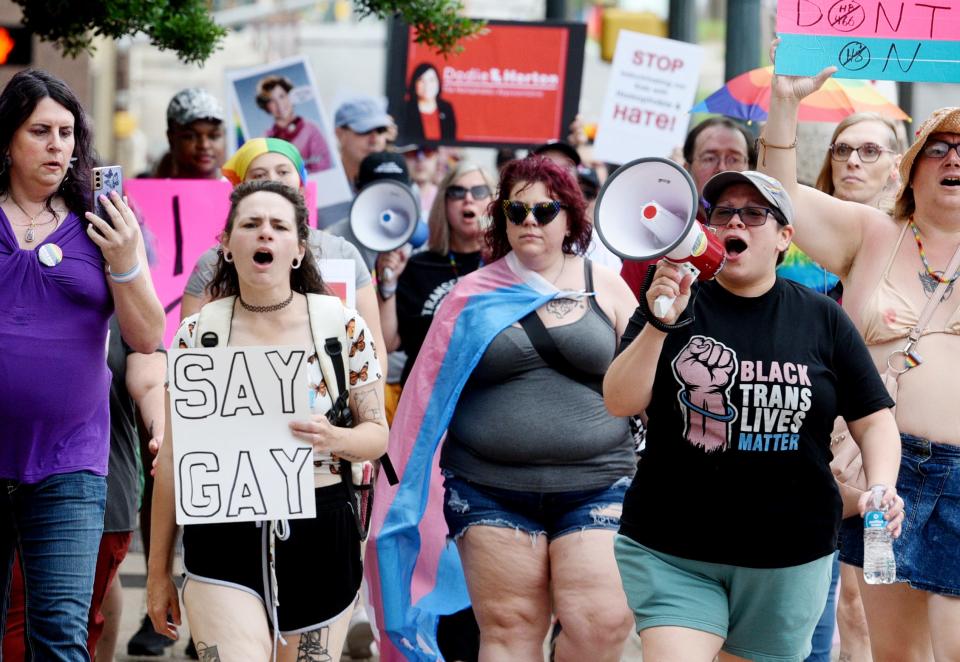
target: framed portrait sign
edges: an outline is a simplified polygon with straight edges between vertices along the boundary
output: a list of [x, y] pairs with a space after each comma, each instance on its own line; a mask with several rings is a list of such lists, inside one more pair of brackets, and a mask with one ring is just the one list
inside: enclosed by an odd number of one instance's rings
[[414, 29], [396, 20], [392, 25], [388, 45], [387, 93], [390, 111], [398, 125], [398, 144], [453, 145], [488, 147], [529, 147], [565, 137], [577, 112], [581, 86], [586, 28], [583, 23], [489, 21], [484, 32], [462, 42], [463, 52], [441, 56], [430, 46], [416, 43]]

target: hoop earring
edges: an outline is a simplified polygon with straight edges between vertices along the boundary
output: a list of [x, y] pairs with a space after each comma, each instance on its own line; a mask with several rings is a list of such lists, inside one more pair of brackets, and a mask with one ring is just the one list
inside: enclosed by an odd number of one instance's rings
[[300, 267], [302, 262], [300, 258], [298, 257], [293, 260], [292, 265], [292, 269], [296, 270]]
[[223, 253], [223, 258], [226, 263], [232, 263], [233, 259], [232, 252], [228, 251], [227, 251]]

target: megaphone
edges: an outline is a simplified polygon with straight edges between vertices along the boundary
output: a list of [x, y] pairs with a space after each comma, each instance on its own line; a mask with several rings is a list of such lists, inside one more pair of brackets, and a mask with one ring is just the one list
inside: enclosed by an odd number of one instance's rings
[[[696, 218], [699, 199], [695, 184], [686, 170], [672, 160], [656, 157], [645, 157], [624, 164], [609, 177], [601, 189], [596, 203], [594, 224], [600, 239], [612, 252], [626, 260], [645, 261], [665, 257], [702, 281], [712, 279], [725, 263], [725, 250], [713, 232], [708, 232]], [[673, 305], [673, 298], [660, 295], [655, 302], [654, 314], [661, 319]]]
[[411, 188], [399, 182], [389, 179], [383, 179], [372, 182], [363, 188], [355, 198], [351, 206], [349, 217], [350, 228], [359, 243], [366, 248], [377, 253], [393, 251], [407, 243], [413, 243], [417, 246], [425, 242], [427, 237], [426, 225], [420, 219], [420, 206], [416, 195]]

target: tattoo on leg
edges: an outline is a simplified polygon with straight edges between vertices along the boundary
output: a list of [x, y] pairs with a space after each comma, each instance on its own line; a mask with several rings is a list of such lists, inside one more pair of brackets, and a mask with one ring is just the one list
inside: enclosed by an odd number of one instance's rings
[[216, 645], [210, 645], [200, 641], [196, 641], [195, 646], [197, 653], [199, 662], [222, 662]]
[[318, 630], [302, 633], [300, 636], [297, 653], [296, 662], [333, 662], [328, 650], [329, 628], [325, 627]]

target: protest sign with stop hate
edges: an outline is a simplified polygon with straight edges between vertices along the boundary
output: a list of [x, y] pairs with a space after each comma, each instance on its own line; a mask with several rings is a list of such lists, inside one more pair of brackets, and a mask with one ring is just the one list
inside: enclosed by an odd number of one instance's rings
[[294, 347], [238, 347], [222, 348], [171, 349], [168, 360], [168, 386], [172, 432], [177, 524], [233, 522], [307, 518], [315, 516], [313, 447], [293, 437], [288, 422], [310, 418], [307, 377], [307, 350]]

